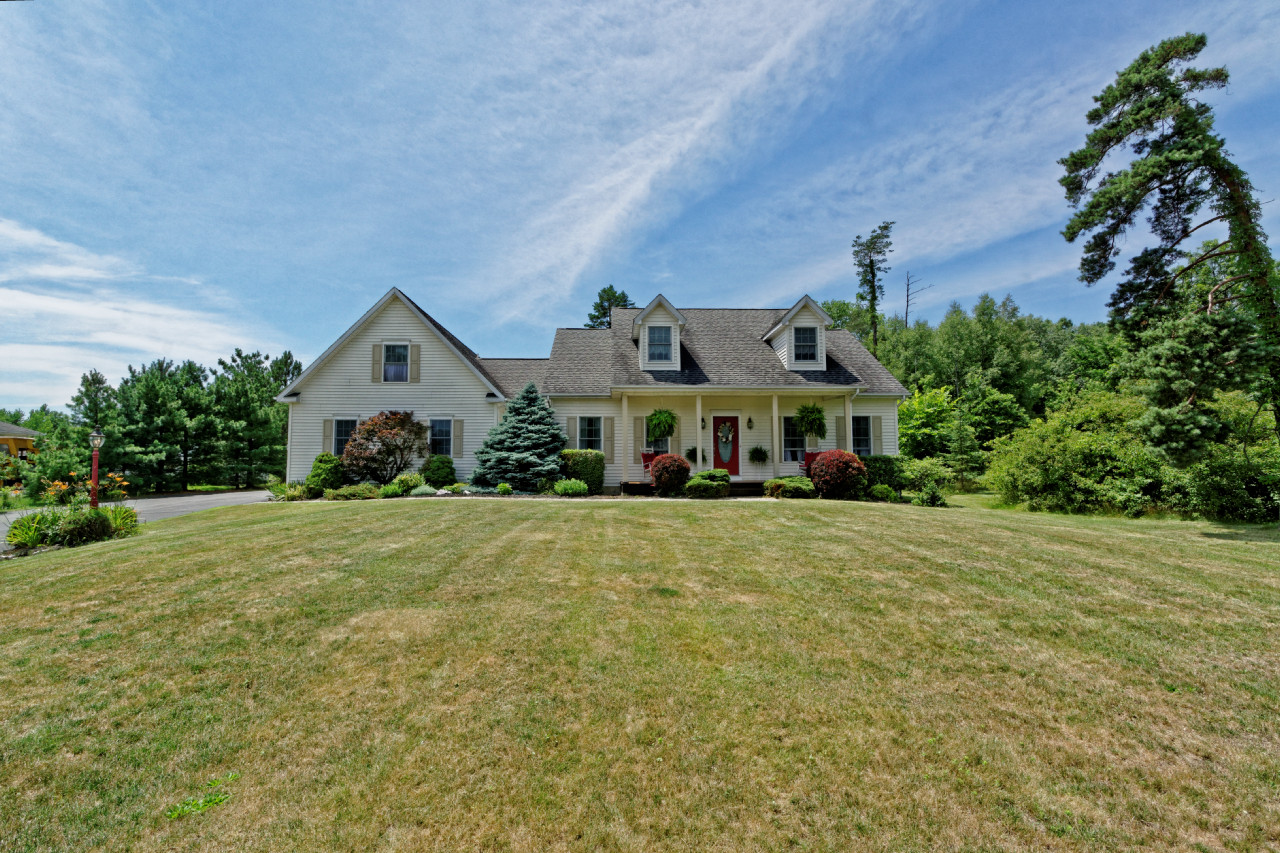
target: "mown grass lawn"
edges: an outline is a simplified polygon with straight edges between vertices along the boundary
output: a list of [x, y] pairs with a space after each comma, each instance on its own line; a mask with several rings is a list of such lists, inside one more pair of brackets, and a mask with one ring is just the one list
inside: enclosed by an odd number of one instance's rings
[[[715, 850], [1114, 849], [1259, 850], [1280, 844], [1280, 531], [1189, 523], [1073, 518], [966, 507], [947, 509], [819, 502], [590, 502], [453, 499], [244, 506], [152, 524], [138, 538], [0, 563], [0, 848], [7, 850]], [[229, 792], [226, 802], [171, 820], [165, 810], [213, 791]]]

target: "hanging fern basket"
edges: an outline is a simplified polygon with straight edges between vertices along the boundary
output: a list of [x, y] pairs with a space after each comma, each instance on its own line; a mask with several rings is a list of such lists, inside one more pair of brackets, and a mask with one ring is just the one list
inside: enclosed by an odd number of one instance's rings
[[674, 435], [678, 424], [678, 419], [675, 413], [668, 409], [656, 409], [645, 418], [649, 441], [666, 439]]
[[795, 426], [803, 435], [816, 437], [819, 441], [826, 438], [826, 412], [823, 407], [817, 404], [810, 403], [800, 405], [796, 410], [794, 417]]

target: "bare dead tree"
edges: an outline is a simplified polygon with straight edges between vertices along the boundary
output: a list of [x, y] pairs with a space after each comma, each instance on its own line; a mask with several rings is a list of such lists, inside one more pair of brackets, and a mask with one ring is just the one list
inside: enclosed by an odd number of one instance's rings
[[931, 289], [934, 285], [928, 285], [923, 287], [919, 287], [920, 280], [918, 276], [913, 278], [909, 270], [906, 275], [906, 307], [904, 313], [904, 326], [909, 327], [909, 312], [913, 303], [924, 290]]

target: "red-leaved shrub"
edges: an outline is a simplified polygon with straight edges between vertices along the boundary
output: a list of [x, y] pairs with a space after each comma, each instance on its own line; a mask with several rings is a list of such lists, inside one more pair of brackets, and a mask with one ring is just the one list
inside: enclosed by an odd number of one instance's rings
[[674, 454], [663, 454], [656, 457], [652, 463], [651, 470], [656, 493], [663, 496], [670, 496], [679, 495], [683, 490], [689, 478], [691, 467], [688, 461], [681, 456]]
[[856, 454], [842, 450], [829, 450], [818, 455], [809, 467], [808, 473], [819, 496], [823, 498], [845, 500], [859, 498], [865, 490], [867, 481], [866, 466]]

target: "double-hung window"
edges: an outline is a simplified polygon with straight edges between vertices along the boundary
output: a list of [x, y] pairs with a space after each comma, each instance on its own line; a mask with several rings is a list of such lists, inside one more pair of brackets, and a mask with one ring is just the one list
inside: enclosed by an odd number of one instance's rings
[[794, 356], [796, 362], [817, 362], [817, 327], [795, 327], [794, 332], [795, 351]]
[[783, 422], [782, 461], [803, 461], [806, 447], [806, 436], [798, 430], [794, 418], [790, 416], [783, 416]]
[[346, 445], [358, 423], [356, 419], [334, 419], [334, 442], [333, 453], [337, 456], [342, 456]]
[[385, 344], [384, 348], [383, 371], [383, 382], [390, 383], [408, 383], [410, 378], [409, 363], [409, 344]]
[[851, 451], [862, 457], [870, 456], [872, 451], [870, 416], [853, 416], [852, 421]]
[[649, 326], [647, 330], [648, 336], [648, 362], [669, 362], [673, 361], [672, 352], [672, 331], [670, 326]]
[[430, 451], [432, 455], [452, 456], [452, 419], [430, 419]]
[[650, 448], [651, 452], [660, 455], [670, 453], [670, 446], [671, 438], [667, 437], [656, 439], [648, 437], [648, 426], [646, 421], [645, 431], [646, 433], [646, 446]]
[[603, 451], [603, 440], [602, 417], [578, 417], [578, 449]]

